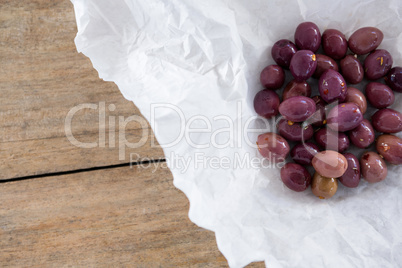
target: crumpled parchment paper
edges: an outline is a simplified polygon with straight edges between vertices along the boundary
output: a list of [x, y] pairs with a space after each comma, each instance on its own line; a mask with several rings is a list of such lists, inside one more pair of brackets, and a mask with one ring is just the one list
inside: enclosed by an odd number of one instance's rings
[[[402, 267], [402, 167], [390, 166], [387, 179], [381, 183], [369, 184], [363, 180], [357, 189], [348, 189], [340, 185], [338, 192], [331, 200], [318, 200], [310, 191], [295, 193], [286, 188], [281, 181], [278, 167], [267, 167], [261, 162], [254, 144], [258, 133], [272, 131], [272, 124], [267, 126], [260, 120], [255, 120], [256, 115], [252, 106], [253, 97], [261, 88], [258, 77], [263, 67], [274, 63], [270, 56], [270, 49], [275, 41], [284, 38], [293, 40], [294, 30], [301, 21], [314, 21], [323, 31], [328, 28], [340, 29], [348, 37], [355, 30], [364, 26], [376, 26], [384, 32], [385, 37], [381, 47], [390, 51], [394, 58], [394, 65], [402, 65], [402, 4], [399, 0], [365, 1], [358, 0], [338, 1], [300, 0], [296, 1], [223, 0], [146, 0], [73, 0], [78, 28], [78, 33], [75, 41], [78, 51], [89, 57], [102, 79], [115, 82], [125, 97], [133, 101], [150, 123], [163, 149], [174, 177], [174, 185], [185, 193], [190, 202], [189, 218], [196, 224], [215, 232], [218, 246], [231, 267], [242, 267], [253, 261], [265, 261], [267, 267]], [[393, 108], [402, 111], [402, 94], [397, 94]], [[263, 130], [244, 133], [244, 129], [263, 128]], [[311, 83], [315, 88], [317, 83], [311, 79]], [[373, 114], [371, 109], [366, 116]]]

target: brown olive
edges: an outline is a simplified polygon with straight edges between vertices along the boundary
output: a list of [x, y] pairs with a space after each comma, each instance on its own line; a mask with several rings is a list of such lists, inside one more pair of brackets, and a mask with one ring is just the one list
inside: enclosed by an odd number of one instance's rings
[[385, 179], [387, 175], [387, 167], [385, 162], [377, 153], [373, 152], [367, 152], [360, 158], [361, 173], [365, 180], [371, 183], [374, 183], [379, 182]]
[[321, 199], [327, 199], [332, 197], [336, 192], [338, 188], [338, 182], [336, 178], [331, 178], [325, 177], [316, 172], [313, 177], [311, 186], [313, 194]]

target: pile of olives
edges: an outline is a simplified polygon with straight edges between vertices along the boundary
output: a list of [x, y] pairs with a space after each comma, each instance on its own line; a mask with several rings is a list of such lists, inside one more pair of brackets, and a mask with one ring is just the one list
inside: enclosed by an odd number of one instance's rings
[[[270, 65], [261, 70], [260, 81], [264, 89], [256, 94], [253, 107], [259, 116], [269, 119], [281, 114], [277, 121], [277, 133], [271, 132], [259, 135], [257, 143], [260, 154], [272, 162], [283, 162], [289, 155], [295, 163], [288, 162], [281, 169], [281, 179], [289, 189], [299, 192], [304, 191], [311, 185], [313, 194], [322, 199], [331, 198], [338, 190], [338, 181], [347, 187], [357, 187], [362, 177], [370, 183], [380, 182], [387, 177], [387, 167], [385, 160], [391, 164], [397, 165], [402, 164], [402, 139], [392, 134], [402, 131], [402, 113], [388, 107], [395, 102], [394, 92], [402, 92], [402, 67], [392, 67], [393, 59], [389, 52], [383, 49], [377, 49], [383, 40], [383, 32], [375, 27], [365, 27], [357, 30], [347, 39], [343, 33], [335, 29], [326, 29], [321, 36], [318, 26], [311, 22], [304, 22], [297, 26], [294, 36], [294, 42], [284, 39], [278, 41], [272, 46], [271, 54], [277, 65]], [[359, 148], [367, 148], [374, 143], [377, 152], [371, 151], [364, 152], [359, 160], [354, 154], [346, 152], [351, 144]], [[285, 82], [285, 70], [289, 70], [293, 78], [284, 88], [281, 102], [276, 90], [281, 89]], [[312, 89], [310, 77], [318, 79], [318, 95], [311, 97]], [[365, 93], [349, 85], [361, 83], [365, 77], [369, 81], [365, 87]], [[378, 109], [369, 120], [364, 118], [368, 105]], [[313, 177], [305, 167], [312, 165], [315, 170]], [[291, 149], [288, 141], [297, 142]], [[315, 54], [322, 47], [322, 54]]]

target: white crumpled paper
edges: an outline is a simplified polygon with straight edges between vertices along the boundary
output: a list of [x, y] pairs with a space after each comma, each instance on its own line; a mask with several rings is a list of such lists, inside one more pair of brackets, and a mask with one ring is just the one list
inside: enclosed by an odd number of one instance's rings
[[[126, 98], [133, 101], [151, 125], [164, 151], [174, 177], [174, 185], [186, 194], [190, 202], [189, 218], [196, 224], [215, 232], [218, 246], [231, 267], [240, 267], [254, 261], [265, 261], [267, 267], [402, 267], [402, 167], [390, 166], [387, 180], [377, 184], [369, 184], [362, 181], [357, 189], [348, 189], [340, 185], [338, 192], [331, 200], [321, 200], [314, 197], [309, 189], [301, 194], [290, 191], [281, 182], [278, 168], [265, 168], [258, 164], [250, 165], [251, 159], [261, 159], [254, 146], [246, 143], [246, 136], [254, 143], [259, 133], [243, 134], [248, 119], [256, 116], [252, 106], [253, 97], [260, 89], [259, 74], [263, 67], [274, 62], [270, 56], [270, 49], [276, 40], [284, 38], [293, 40], [294, 31], [299, 22], [314, 21], [323, 32], [326, 28], [337, 28], [349, 36], [355, 30], [364, 26], [376, 26], [384, 32], [385, 37], [381, 47], [390, 51], [394, 58], [394, 65], [402, 65], [402, 4], [399, 0], [379, 1], [350, 0], [346, 1], [264, 1], [242, 0], [223, 1], [167, 0], [73, 0], [78, 28], [76, 43], [78, 50], [90, 58], [101, 79], [115, 82]], [[211, 122], [211, 132], [187, 134], [191, 141], [208, 148], [197, 148], [184, 137], [174, 145], [168, 145], [181, 134], [183, 121], [179, 111], [185, 117], [184, 124], [194, 128], [207, 128], [206, 118]], [[398, 94], [393, 108], [402, 111], [402, 94]], [[235, 164], [236, 157], [250, 156], [243, 167]], [[225, 165], [205, 163], [209, 159], [225, 160]], [[191, 162], [186, 170], [177, 158]], [[229, 121], [233, 123], [234, 135], [228, 133]], [[263, 125], [253, 120], [249, 128]], [[211, 143], [211, 138], [223, 148]], [[212, 133], [224, 129], [217, 135]]]

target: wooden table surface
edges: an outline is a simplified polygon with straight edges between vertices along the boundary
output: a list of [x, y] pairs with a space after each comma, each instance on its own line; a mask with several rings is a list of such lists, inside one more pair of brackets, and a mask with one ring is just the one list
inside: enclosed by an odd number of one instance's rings
[[[140, 115], [138, 109], [130, 102], [124, 99], [115, 84], [99, 79], [88, 58], [76, 51], [74, 40], [77, 31], [73, 7], [69, 0], [24, 0], [16, 1], [2, 0], [0, 6], [0, 219], [0, 267], [7, 267], [177, 267], [227, 267], [227, 262], [217, 248], [214, 234], [191, 223], [188, 218], [188, 201], [182, 192], [174, 188], [172, 175], [168, 169], [160, 165], [155, 171], [141, 167], [140, 163], [149, 159], [164, 160], [161, 148], [152, 148], [149, 142], [153, 136], [148, 124], [149, 134], [148, 142], [139, 149], [126, 149], [125, 160], [120, 160], [117, 136], [109, 142], [109, 128], [99, 116], [100, 107], [113, 104], [116, 108], [113, 112], [106, 108], [105, 117]], [[71, 128], [75, 138], [82, 142], [97, 142], [106, 133], [105, 144], [90, 148], [78, 148], [67, 139], [65, 131], [65, 120], [70, 110], [84, 103], [96, 104], [98, 109], [81, 109], [73, 117]], [[133, 122], [126, 126], [126, 139], [134, 143], [142, 137], [142, 126]], [[135, 153], [140, 156], [135, 166], [129, 167], [129, 153]], [[264, 267], [263, 263], [255, 263], [251, 267]]]

